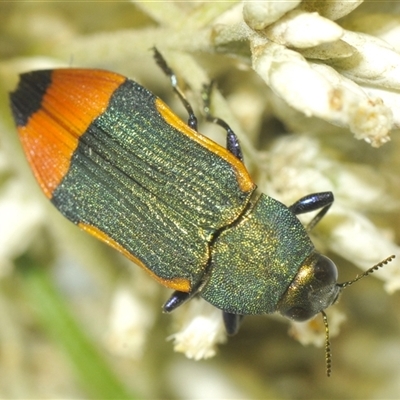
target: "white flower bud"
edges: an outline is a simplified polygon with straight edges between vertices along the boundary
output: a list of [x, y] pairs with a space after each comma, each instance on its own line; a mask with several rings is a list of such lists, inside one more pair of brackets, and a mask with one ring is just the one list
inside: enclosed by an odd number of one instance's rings
[[313, 47], [325, 43], [333, 42], [339, 39], [343, 34], [343, 29], [338, 25], [332, 21], [321, 16], [316, 13], [309, 13], [299, 10], [294, 10], [289, 12], [276, 22], [264, 31], [265, 35], [272, 41], [289, 47], [304, 48]]
[[400, 54], [398, 53], [384, 41], [372, 36], [365, 34], [348, 31], [345, 31], [342, 39], [355, 48], [358, 51], [352, 56], [335, 61], [332, 65], [347, 77], [361, 83], [394, 89], [400, 89]]
[[280, 18], [287, 12], [291, 10], [297, 6], [302, 0], [295, 0], [293, 1], [249, 1], [244, 3], [243, 12], [243, 16], [245, 21], [251, 29], [259, 30], [263, 29], [276, 21]]

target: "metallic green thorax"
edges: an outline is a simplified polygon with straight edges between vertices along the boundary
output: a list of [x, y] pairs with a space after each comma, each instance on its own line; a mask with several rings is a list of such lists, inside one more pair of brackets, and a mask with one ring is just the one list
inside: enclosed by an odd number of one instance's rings
[[227, 312], [238, 314], [257, 314], [274, 312], [278, 303], [306, 258], [314, 251], [314, 247], [305, 230], [295, 215], [283, 204], [265, 195], [261, 195], [252, 209], [235, 224], [221, 233], [216, 240], [212, 248], [211, 277], [208, 283], [201, 293], [203, 298], [217, 307]]
[[76, 224], [83, 223], [96, 227], [122, 246], [162, 279], [184, 278], [191, 282], [191, 286], [197, 285], [203, 277], [209, 261], [211, 239], [215, 232], [235, 221], [245, 208], [253, 190], [244, 193], [240, 188], [232, 166], [228, 162], [167, 123], [159, 113], [155, 105], [156, 97], [147, 90], [133, 81], [127, 80], [112, 96], [107, 110], [92, 123], [80, 140], [71, 162], [70, 170], [53, 194], [52, 202], [65, 216]]

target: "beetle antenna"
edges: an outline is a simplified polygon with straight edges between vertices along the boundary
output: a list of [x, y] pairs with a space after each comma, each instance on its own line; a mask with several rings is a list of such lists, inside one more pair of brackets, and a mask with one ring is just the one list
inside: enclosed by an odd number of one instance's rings
[[336, 285], [343, 289], [353, 284], [363, 278], [371, 274], [380, 268], [392, 261], [395, 257], [395, 255], [391, 255], [377, 264], [367, 270], [363, 273], [356, 276], [356, 278], [350, 281], [344, 282]]
[[[331, 374], [332, 358], [330, 345], [329, 334], [329, 330], [328, 319], [326, 314], [322, 309], [321, 313], [323, 318], [323, 322], [325, 327], [325, 348], [326, 370], [327, 375], [329, 378]], [[336, 285], [343, 289], [353, 284], [363, 278], [371, 274], [380, 268], [392, 261], [395, 257], [395, 255], [391, 255], [367, 270], [364, 273], [357, 275], [355, 279], [345, 282]]]
[[323, 310], [321, 313], [323, 318], [323, 322], [325, 327], [325, 350], [326, 370], [327, 375], [329, 378], [331, 374], [332, 358], [329, 336], [329, 330], [328, 319], [326, 314]]

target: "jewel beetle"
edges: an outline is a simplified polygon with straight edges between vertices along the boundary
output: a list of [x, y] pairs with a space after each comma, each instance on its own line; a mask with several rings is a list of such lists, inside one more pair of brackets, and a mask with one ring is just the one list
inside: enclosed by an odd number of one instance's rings
[[[209, 93], [205, 92], [205, 112], [208, 119], [222, 126], [227, 131], [227, 148], [222, 147], [197, 131], [197, 121], [192, 109], [179, 88], [174, 74], [158, 51], [154, 48], [155, 60], [171, 80], [173, 88], [189, 113], [188, 124], [178, 118], [163, 101], [137, 83], [119, 74], [102, 70], [72, 68], [36, 71], [22, 74], [17, 89], [10, 95], [11, 107], [22, 145], [34, 174], [45, 195], [64, 216], [78, 226], [119, 251], [144, 269], [159, 282], [175, 291], [164, 306], [164, 311], [170, 312], [197, 294], [222, 311], [227, 333], [235, 334], [244, 315], [279, 312], [290, 319], [302, 321], [322, 312], [327, 307], [336, 302], [342, 288], [357, 280], [337, 285], [337, 268], [330, 259], [317, 252], [308, 234], [327, 212], [334, 200], [332, 192], [324, 192], [307, 195], [288, 207], [265, 194], [259, 194], [245, 166], [237, 137], [224, 121], [213, 117], [209, 110]], [[296, 215], [318, 210], [307, 228], [301, 224]], [[390, 258], [365, 272], [362, 277], [387, 262]]]

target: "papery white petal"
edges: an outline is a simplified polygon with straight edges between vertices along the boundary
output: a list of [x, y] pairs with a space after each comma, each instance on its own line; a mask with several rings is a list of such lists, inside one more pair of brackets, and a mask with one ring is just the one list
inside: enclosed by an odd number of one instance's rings
[[332, 88], [328, 81], [321, 75], [312, 71], [305, 59], [299, 53], [287, 49], [283, 46], [273, 43], [264, 43], [266, 44], [253, 46], [253, 68], [272, 89], [294, 107], [301, 110], [306, 116], [317, 115], [321, 116], [327, 114], [330, 108], [329, 93]]
[[310, 12], [317, 12], [321, 15], [332, 20], [336, 20], [343, 17], [351, 12], [361, 4], [365, 0], [353, 0], [349, 1], [337, 0], [322, 1], [318, 0], [303, 0], [299, 8], [306, 10]]
[[[393, 125], [391, 110], [385, 106], [379, 98], [369, 98], [347, 81], [339, 78], [337, 73], [326, 69], [322, 75], [317, 69], [312, 67], [299, 53], [287, 49], [283, 46], [273, 43], [260, 44], [253, 40], [253, 67], [271, 88], [290, 105], [308, 116], [317, 116], [337, 125], [349, 127], [358, 139], [363, 139], [377, 147], [389, 140], [388, 134]], [[341, 86], [341, 81], [345, 83]]]
[[283, 16], [287, 12], [291, 10], [297, 6], [302, 0], [284, 1], [244, 1], [243, 16], [245, 21], [251, 29], [260, 30], [273, 23]]
[[352, 16], [350, 16], [345, 20], [343, 25], [345, 29], [352, 31], [361, 32], [377, 37], [388, 43], [400, 53], [400, 16], [393, 14], [385, 14], [381, 13], [377, 14], [363, 14], [359, 13]]
[[342, 39], [358, 50], [357, 53], [347, 58], [337, 60], [332, 64], [344, 75], [358, 82], [373, 85], [394, 89], [400, 89], [400, 54], [395, 51], [388, 43], [375, 37], [366, 34], [353, 32], [349, 31], [345, 31]]
[[350, 45], [342, 40], [338, 40], [330, 43], [324, 43], [314, 47], [301, 49], [297, 49], [304, 57], [315, 60], [325, 60], [345, 58], [350, 56], [354, 54], [356, 50]]
[[309, 13], [299, 10], [292, 10], [285, 15], [279, 20], [267, 28], [264, 32], [269, 39], [277, 43], [291, 47], [304, 48], [313, 47], [325, 43], [333, 42], [339, 40], [343, 34], [343, 29], [338, 25], [332, 21], [321, 16], [316, 13]]

